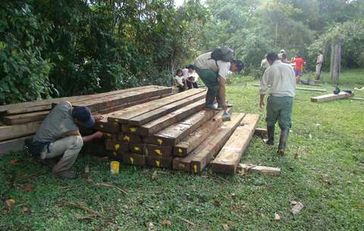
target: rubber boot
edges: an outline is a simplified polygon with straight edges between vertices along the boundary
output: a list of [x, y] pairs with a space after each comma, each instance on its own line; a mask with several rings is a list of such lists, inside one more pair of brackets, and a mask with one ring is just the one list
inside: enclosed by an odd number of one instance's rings
[[284, 155], [286, 145], [289, 133], [289, 129], [282, 129], [281, 132], [280, 139], [278, 147], [278, 149], [277, 153], [280, 155]]
[[266, 142], [264, 142], [268, 145], [274, 145], [274, 134], [275, 126], [267, 126], [267, 132], [268, 138]]

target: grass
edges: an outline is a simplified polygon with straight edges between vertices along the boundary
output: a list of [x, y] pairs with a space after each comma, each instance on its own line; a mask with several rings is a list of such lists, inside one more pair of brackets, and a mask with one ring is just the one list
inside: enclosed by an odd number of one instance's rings
[[[9, 211], [3, 206], [0, 212], [0, 230], [148, 230], [148, 223], [153, 223], [154, 230], [222, 230], [227, 227], [231, 230], [363, 230], [364, 224], [364, 101], [342, 100], [324, 103], [311, 103], [309, 97], [323, 93], [303, 91], [297, 91], [294, 106], [292, 131], [289, 137], [287, 155], [283, 157], [276, 157], [274, 148], [268, 147], [258, 138], [254, 137], [242, 161], [255, 164], [280, 167], [283, 171], [280, 177], [272, 177], [253, 174], [245, 176], [228, 176], [216, 175], [208, 169], [202, 174], [197, 176], [175, 171], [140, 168], [123, 165], [119, 176], [111, 176], [109, 172], [109, 164], [107, 160], [91, 156], [80, 156], [76, 163], [76, 168], [82, 171], [87, 163], [90, 167], [90, 181], [82, 178], [72, 181], [64, 181], [53, 178], [48, 168], [40, 165], [21, 153], [13, 153], [0, 158], [0, 193], [3, 200], [10, 198], [15, 199], [15, 207]], [[257, 88], [251, 85], [258, 82], [244, 77], [239, 79], [235, 78], [227, 88], [228, 98], [234, 105], [234, 111], [257, 113], [261, 115], [259, 126], [264, 127], [264, 110], [259, 110]], [[364, 70], [343, 73], [342, 77], [350, 88], [364, 85], [364, 80], [354, 77], [355, 83], [349, 84], [351, 76], [363, 76]], [[290, 212], [292, 200], [303, 202], [305, 208], [297, 215], [293, 216]], [[331, 92], [333, 88], [328, 82], [319, 87], [324, 88]], [[97, 183], [106, 182], [113, 187], [97, 186]], [[273, 220], [276, 212], [282, 217], [280, 221]], [[356, 96], [363, 97], [364, 93], [358, 92]], [[126, 190], [126, 194], [117, 189]]]

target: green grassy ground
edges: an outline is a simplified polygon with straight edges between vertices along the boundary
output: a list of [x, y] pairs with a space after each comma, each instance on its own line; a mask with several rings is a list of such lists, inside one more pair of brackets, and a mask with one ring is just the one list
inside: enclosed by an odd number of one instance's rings
[[[78, 159], [76, 166], [77, 170], [83, 170], [87, 162], [90, 167], [90, 181], [83, 178], [72, 181], [64, 181], [53, 178], [50, 174], [48, 168], [39, 165], [21, 153], [14, 153], [0, 158], [0, 193], [2, 200], [11, 198], [15, 200], [15, 207], [9, 211], [2, 205], [0, 213], [0, 230], [149, 230], [153, 224], [155, 230], [363, 230], [364, 224], [364, 101], [342, 100], [318, 104], [310, 102], [310, 97], [323, 93], [298, 91], [294, 106], [292, 133], [289, 138], [287, 154], [284, 158], [276, 156], [275, 149], [267, 146], [258, 138], [254, 137], [242, 161], [255, 164], [280, 167], [283, 171], [280, 177], [274, 177], [252, 174], [245, 176], [224, 176], [214, 174], [209, 170], [198, 176], [172, 171], [132, 167], [123, 165], [119, 176], [110, 176], [109, 171], [109, 161], [84, 155]], [[264, 111], [258, 109], [258, 88], [251, 85], [258, 82], [246, 77], [234, 79], [228, 89], [228, 98], [234, 105], [234, 111], [257, 113], [261, 115], [259, 126], [264, 127]], [[343, 73], [342, 77], [347, 83], [347, 87], [362, 86], [364, 82], [358, 76], [363, 76], [364, 70]], [[290, 212], [292, 200], [303, 202], [305, 208], [295, 217]], [[319, 87], [324, 88], [331, 92], [333, 87], [327, 83]], [[275, 212], [281, 216], [281, 221], [274, 221]], [[364, 97], [364, 92], [358, 92], [357, 96]], [[352, 75], [355, 80], [353, 84], [349, 84]], [[109, 183], [102, 186], [98, 183]]]

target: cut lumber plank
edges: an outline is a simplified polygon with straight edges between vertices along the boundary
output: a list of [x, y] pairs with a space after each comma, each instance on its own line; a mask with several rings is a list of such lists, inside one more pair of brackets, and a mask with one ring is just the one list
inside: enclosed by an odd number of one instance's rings
[[205, 123], [195, 131], [190, 134], [186, 137], [174, 147], [173, 151], [173, 155], [175, 156], [182, 157], [186, 156], [199, 145], [210, 135], [211, 135], [214, 130], [221, 126], [222, 122], [222, 118], [223, 112], [219, 112], [210, 120]]
[[147, 143], [159, 145], [174, 146], [178, 143], [189, 134], [194, 131], [204, 123], [212, 118], [218, 111], [207, 110], [203, 110], [185, 119], [178, 123], [172, 125], [160, 131], [154, 135], [144, 138], [144, 142]]
[[0, 156], [4, 154], [6, 154], [13, 151], [19, 151], [23, 150], [25, 140], [28, 139], [32, 138], [34, 136], [24, 136], [26, 137], [22, 137], [5, 141], [0, 142]]
[[145, 166], [146, 164], [146, 156], [138, 154], [132, 153], [127, 153], [122, 156], [122, 158], [124, 163], [131, 165], [141, 166]]
[[254, 135], [259, 137], [262, 138], [262, 139], [267, 137], [268, 133], [267, 134], [267, 129], [265, 128], [256, 128], [254, 134]]
[[[326, 89], [318, 88], [302, 87], [296, 87], [296, 90], [310, 91], [319, 92], [327, 92], [327, 90]], [[252, 86], [259, 87], [261, 86], [258, 84], [252, 84]]]
[[262, 174], [276, 176], [280, 175], [281, 171], [281, 169], [280, 168], [263, 166], [259, 166], [248, 164], [240, 163], [238, 167], [238, 171], [242, 171], [245, 175], [246, 174], [250, 172], [260, 173]]
[[219, 173], [232, 174], [236, 173], [236, 169], [240, 161], [242, 155], [247, 149], [252, 138], [259, 119], [259, 114], [247, 114], [244, 118], [239, 126], [235, 130], [231, 136], [220, 151], [216, 157], [211, 163], [211, 167], [213, 171]]
[[121, 123], [125, 124], [136, 125], [140, 126], [170, 113], [178, 109], [191, 104], [197, 101], [201, 102], [200, 103], [200, 109], [202, 109], [203, 105], [203, 101], [199, 101], [205, 98], [205, 92], [202, 92], [195, 95], [190, 96], [186, 98], [166, 105], [151, 111], [135, 117], [125, 120], [121, 119]]
[[205, 102], [205, 100], [200, 100], [198, 101], [193, 103], [168, 114], [141, 126], [140, 127], [132, 125], [125, 125], [123, 124], [122, 128], [123, 132], [133, 132], [137, 134], [139, 134], [143, 136], [149, 136], [185, 118], [203, 109]]
[[40, 121], [36, 122], [33, 122], [24, 124], [5, 126], [0, 126], [0, 141], [12, 139], [16, 138], [21, 137], [27, 136], [35, 133], [39, 127], [41, 123]]
[[131, 144], [142, 143], [142, 138], [139, 136], [134, 134], [124, 133], [120, 133], [118, 136], [118, 140], [119, 140], [123, 143], [127, 144]]
[[120, 124], [116, 122], [111, 122], [106, 120], [108, 119], [105, 117], [104, 118], [98, 121], [96, 121], [93, 128], [96, 130], [109, 133], [116, 133], [120, 132]]
[[173, 159], [173, 169], [193, 172], [194, 173], [200, 173], [219, 151], [222, 147], [226, 141], [233, 132], [237, 126], [238, 126], [245, 115], [243, 112], [238, 114], [233, 114], [230, 121], [225, 122], [215, 131], [213, 135], [211, 135], [206, 139], [194, 150], [190, 154], [183, 158], [177, 157]]
[[336, 100], [341, 99], [349, 98], [353, 96], [353, 94], [348, 94], [350, 93], [344, 92], [343, 91], [338, 94], [330, 94], [324, 95], [313, 97], [311, 97], [311, 102], [323, 102]]
[[137, 144], [132, 144], [128, 145], [130, 146], [130, 151], [133, 153], [142, 155], [146, 155], [146, 148], [144, 143], [141, 143]]
[[172, 146], [164, 146], [149, 144], [147, 144], [148, 155], [150, 156], [159, 157], [171, 157], [172, 155]]
[[78, 102], [71, 102], [73, 106], [87, 106], [93, 112], [97, 112], [101, 110], [106, 110], [104, 109], [114, 107], [121, 104], [125, 104], [125, 103], [143, 99], [160, 95], [167, 94], [171, 92], [171, 88], [163, 87], [157, 87], [159, 88], [138, 89], [138, 90], [126, 92], [122, 94], [118, 94], [110, 96], [90, 100]]
[[186, 91], [173, 95], [160, 99], [155, 100], [141, 104], [130, 107], [111, 113], [108, 118], [109, 121], [115, 121], [117, 122], [126, 121], [132, 118], [143, 114], [148, 112], [159, 108], [166, 105], [186, 98], [200, 93], [206, 90], [202, 89], [192, 89], [187, 91]]
[[129, 145], [125, 144], [120, 141], [116, 141], [111, 139], [107, 139], [106, 138], [105, 143], [106, 150], [111, 151], [118, 153], [125, 153], [129, 151]]
[[172, 157], [162, 157], [148, 156], [147, 161], [148, 166], [162, 168], [166, 168], [171, 169], [172, 167]]
[[3, 119], [4, 123], [8, 125], [21, 124], [30, 122], [41, 121], [49, 114], [49, 111], [42, 111], [40, 112], [36, 112], [24, 114], [14, 115], [5, 116]]

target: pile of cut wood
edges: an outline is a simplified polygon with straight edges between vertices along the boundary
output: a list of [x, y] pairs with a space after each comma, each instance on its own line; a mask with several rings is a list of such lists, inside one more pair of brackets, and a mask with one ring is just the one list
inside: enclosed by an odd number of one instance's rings
[[199, 173], [211, 162], [213, 172], [235, 173], [242, 154], [247, 147], [254, 133], [259, 117], [259, 115], [239, 113], [233, 114], [231, 121], [222, 122], [222, 113], [210, 110], [203, 110], [206, 92], [202, 89], [192, 89], [187, 91], [113, 112], [104, 115], [104, 120], [97, 123], [95, 128], [105, 133], [107, 137], [106, 142], [106, 149], [112, 152], [112, 158], [132, 165], [171, 168], [195, 173]]
[[157, 86], [146, 86], [98, 94], [38, 101], [4, 106], [0, 106], [1, 119], [4, 124], [0, 126], [0, 154], [21, 149], [26, 138], [32, 137], [42, 121], [49, 112], [53, 105], [65, 100], [70, 101], [73, 106], [88, 106], [93, 113], [100, 114], [105, 118], [95, 123], [94, 130], [102, 131], [105, 135], [105, 141], [102, 146], [112, 158], [131, 165], [159, 167], [199, 173], [210, 163], [212, 171], [226, 173], [235, 173], [243, 153], [249, 144], [255, 130], [259, 116], [254, 114], [234, 113], [230, 121], [222, 122], [222, 112], [204, 109], [206, 89], [193, 89], [177, 94], [172, 94], [172, 88]]
[[66, 100], [77, 106], [89, 106], [92, 112], [103, 113], [138, 104], [154, 99], [163, 97], [172, 93], [172, 89], [168, 87], [156, 86], [146, 86], [144, 87], [140, 87], [90, 95], [77, 96], [36, 101], [0, 106], [0, 155], [13, 151], [21, 150], [25, 139], [31, 138], [38, 128], [42, 120], [46, 117], [53, 105]]

